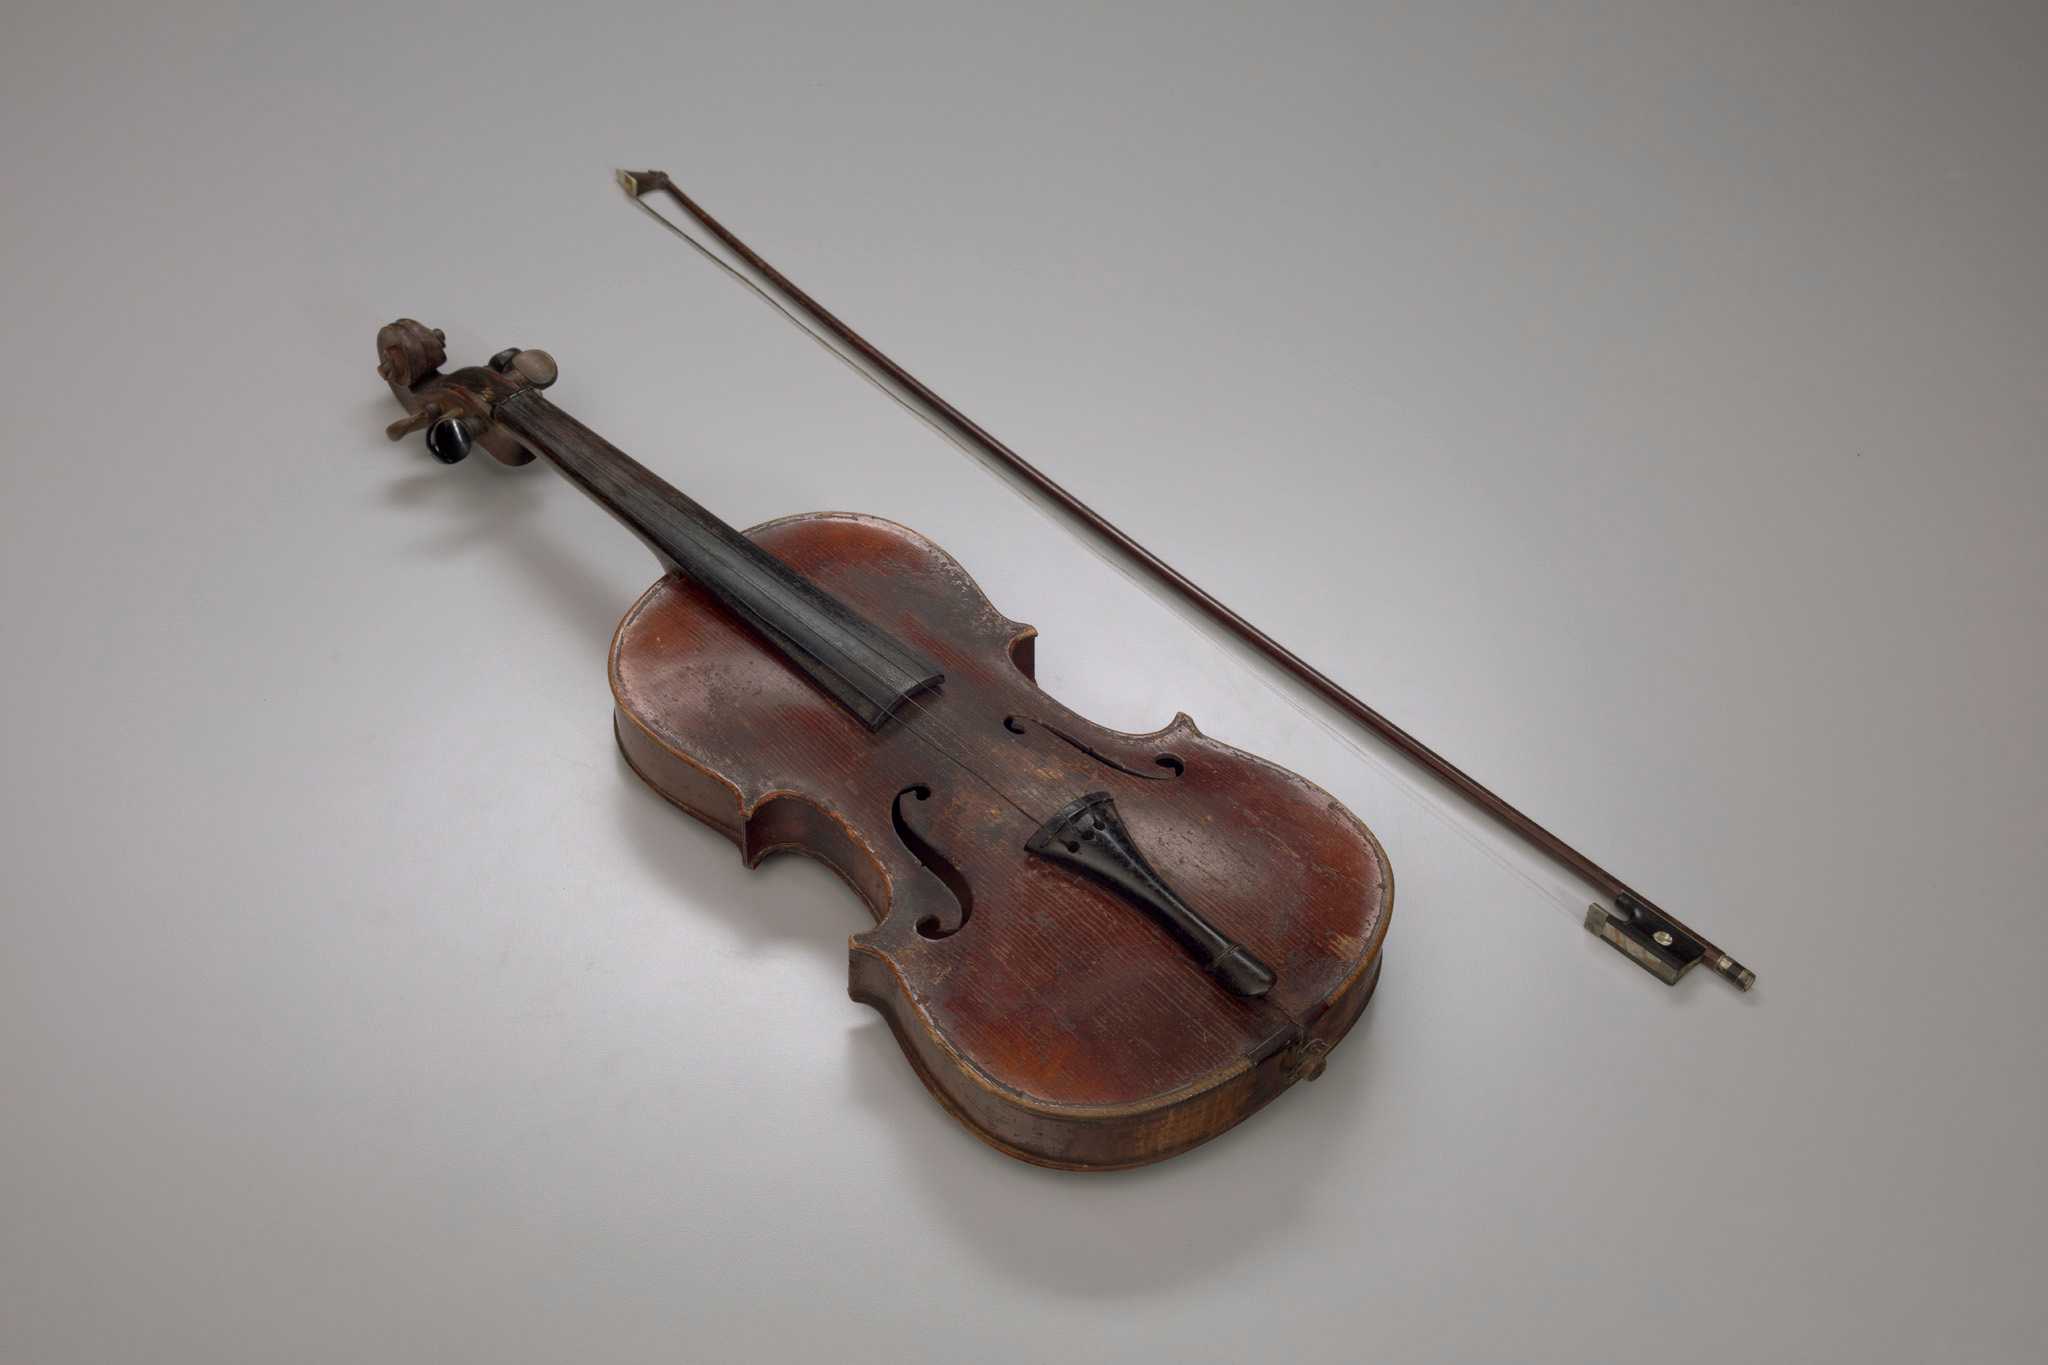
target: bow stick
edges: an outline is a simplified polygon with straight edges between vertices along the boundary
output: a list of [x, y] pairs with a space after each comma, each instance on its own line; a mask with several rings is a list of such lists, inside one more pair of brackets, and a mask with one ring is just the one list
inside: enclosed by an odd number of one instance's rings
[[733, 253], [788, 302], [771, 301], [815, 335], [821, 329], [923, 405], [934, 423], [1036, 491], [1117, 555], [1286, 672], [1345, 715], [1435, 774], [1464, 798], [1537, 851], [1581, 877], [1613, 903], [1589, 905], [1584, 927], [1670, 986], [1700, 961], [1745, 992], [1756, 984], [1753, 971], [1514, 806], [1182, 574], [916, 378], [788, 278], [685, 194], [664, 171], [620, 171], [616, 179], [636, 206], [721, 265], [726, 264], [694, 237], [644, 201], [648, 194], [664, 194], [701, 229]]

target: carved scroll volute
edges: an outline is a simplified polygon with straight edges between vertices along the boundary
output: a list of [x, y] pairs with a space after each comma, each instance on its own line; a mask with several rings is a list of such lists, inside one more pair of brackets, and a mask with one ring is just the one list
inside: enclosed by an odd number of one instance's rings
[[523, 465], [535, 459], [534, 453], [490, 420], [494, 403], [523, 387], [545, 388], [555, 377], [555, 364], [545, 352], [530, 350], [502, 351], [490, 367], [471, 367], [443, 375], [439, 369], [446, 361], [444, 333], [405, 317], [382, 327], [377, 335], [378, 372], [411, 416], [387, 428], [387, 436], [395, 441], [416, 430], [427, 430], [429, 449], [444, 462], [458, 461], [474, 441], [505, 465]]

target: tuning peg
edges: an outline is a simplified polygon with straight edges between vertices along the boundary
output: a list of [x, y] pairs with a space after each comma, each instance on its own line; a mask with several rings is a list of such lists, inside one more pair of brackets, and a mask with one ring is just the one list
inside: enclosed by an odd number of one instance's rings
[[425, 440], [428, 450], [441, 463], [451, 465], [461, 462], [470, 452], [473, 442], [473, 434], [468, 424], [460, 417], [446, 417], [435, 420], [427, 429]]
[[395, 443], [413, 432], [425, 428], [438, 418], [440, 409], [430, 404], [425, 408], [387, 425], [385, 433], [388, 440]]
[[437, 405], [428, 404], [423, 409], [389, 425], [386, 430], [387, 438], [395, 443], [414, 431], [426, 428], [426, 446], [438, 461], [451, 465], [465, 458], [473, 445], [474, 434], [469, 424], [462, 417], [444, 416]]
[[544, 389], [552, 385], [558, 376], [558, 367], [551, 355], [544, 351], [536, 349], [509, 348], [494, 355], [489, 362], [490, 368], [500, 373], [515, 373], [535, 389]]

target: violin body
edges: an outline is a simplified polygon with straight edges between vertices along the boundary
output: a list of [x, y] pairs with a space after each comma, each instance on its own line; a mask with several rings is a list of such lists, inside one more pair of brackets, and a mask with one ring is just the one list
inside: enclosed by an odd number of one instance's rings
[[559, 369], [546, 352], [510, 347], [482, 365], [445, 372], [444, 334], [401, 318], [378, 332], [379, 372], [408, 413], [386, 436], [422, 431], [434, 457], [455, 464], [477, 445], [508, 465], [543, 460], [645, 542], [668, 571], [623, 618], [609, 658], [617, 739], [631, 768], [661, 795], [735, 841], [749, 866], [783, 850], [821, 859], [864, 899], [876, 925], [850, 938], [850, 993], [885, 1016], [906, 1057], [940, 1103], [983, 1140], [1018, 1159], [1073, 1170], [1110, 1170], [1166, 1159], [1232, 1127], [1295, 1082], [1316, 1077], [1375, 989], [1394, 888], [1386, 856], [1369, 830], [1327, 793], [1294, 774], [1201, 734], [1185, 714], [1150, 735], [1113, 732], [1060, 705], [1032, 681], [1036, 631], [997, 612], [957, 562], [922, 536], [876, 517], [819, 513], [737, 530], [543, 396]]
[[[619, 744], [634, 771], [665, 798], [735, 841], [749, 867], [777, 851], [810, 855], [834, 869], [864, 900], [877, 923], [850, 939], [850, 993], [885, 1016], [906, 1057], [940, 1103], [985, 1142], [1026, 1161], [1067, 1169], [1110, 1170], [1162, 1160], [1227, 1130], [1320, 1066], [1357, 1019], [1377, 981], [1394, 888], [1386, 856], [1371, 832], [1331, 796], [1299, 776], [1201, 734], [1185, 714], [1150, 735], [1113, 732], [1066, 709], [1033, 682], [1034, 629], [1004, 617], [944, 550], [895, 523], [844, 513], [778, 519], [744, 533], [758, 546], [942, 668], [945, 684], [917, 698], [915, 722], [872, 729], [832, 702], [695, 581], [670, 573], [651, 587], [620, 623], [609, 662]], [[1271, 989], [1252, 997], [1223, 989], [1157, 924], [1106, 885], [1023, 851], [1048, 816], [1081, 792], [1110, 793], [1132, 837], [1184, 900], [1272, 969]]]

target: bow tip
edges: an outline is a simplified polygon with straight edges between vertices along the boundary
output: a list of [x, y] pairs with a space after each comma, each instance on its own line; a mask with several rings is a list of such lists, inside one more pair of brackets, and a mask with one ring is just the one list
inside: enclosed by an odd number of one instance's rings
[[639, 198], [642, 194], [662, 187], [667, 181], [666, 173], [652, 170], [634, 171], [619, 169], [614, 172], [618, 184], [632, 198]]

